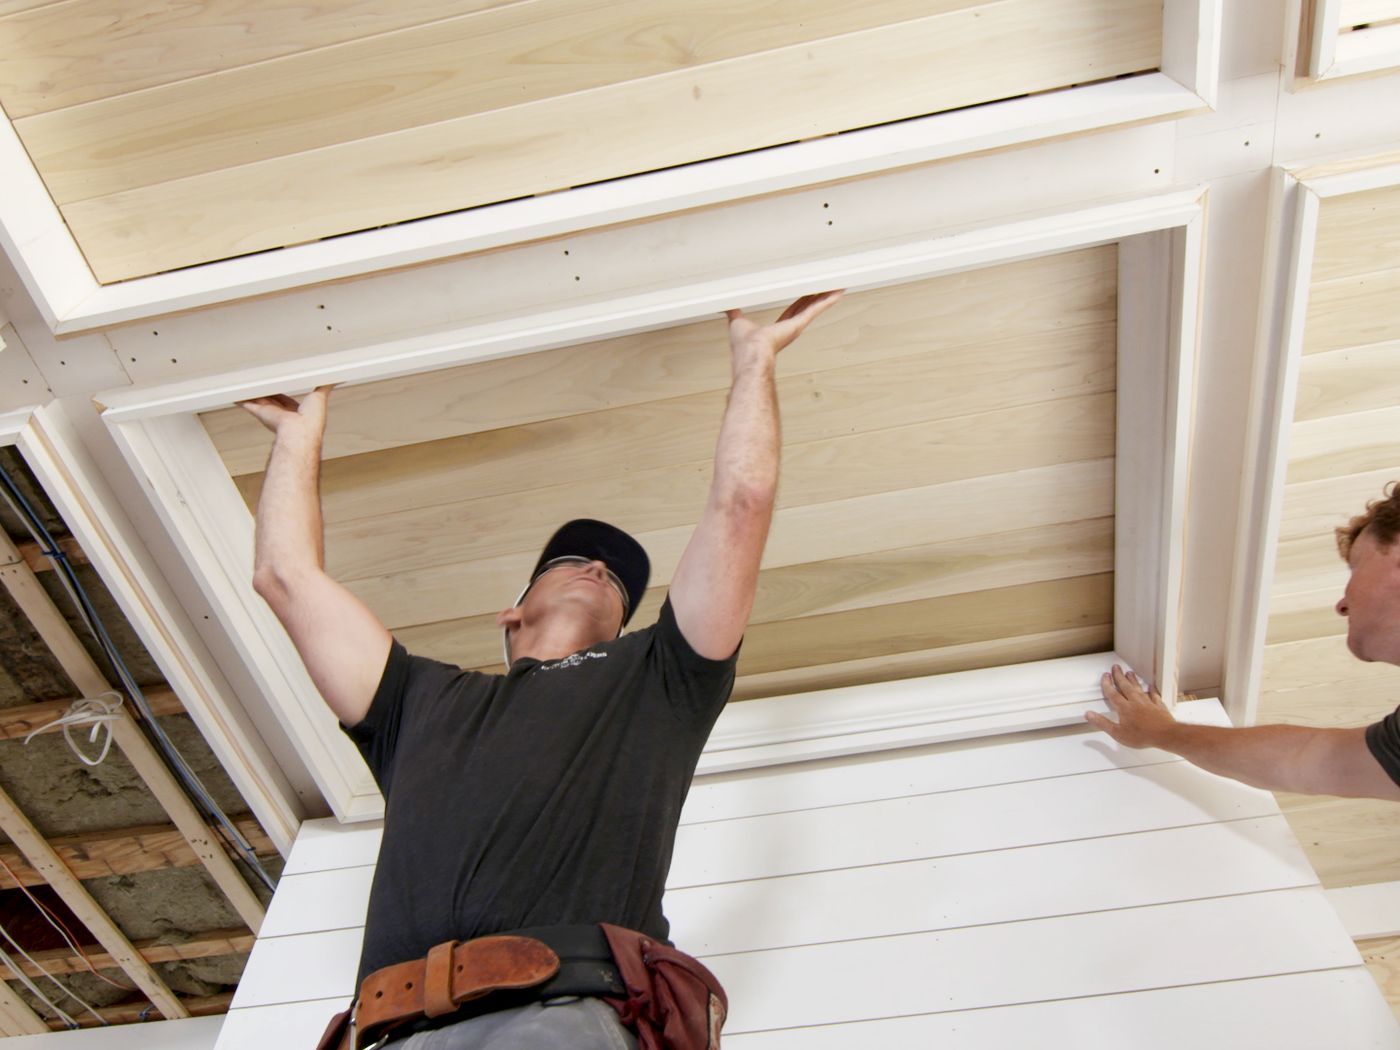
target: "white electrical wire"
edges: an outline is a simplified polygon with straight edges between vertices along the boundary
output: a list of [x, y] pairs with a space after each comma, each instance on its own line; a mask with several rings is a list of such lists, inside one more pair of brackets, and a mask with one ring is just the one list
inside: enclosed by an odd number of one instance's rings
[[[22, 985], [53, 1011], [66, 1026], [76, 1029], [81, 1027], [80, 1023], [45, 995], [4, 949], [0, 947], [0, 958]], [[20, 954], [24, 958], [39, 970], [60, 989], [63, 995], [76, 1001], [104, 1025], [109, 1024], [93, 1007], [67, 988], [46, 969], [23, 950], [4, 926], [0, 924], [0, 932]]]
[[[24, 737], [23, 743], [27, 745], [34, 736], [56, 726], [61, 726], [65, 740], [72, 751], [84, 764], [95, 767], [101, 764], [109, 753], [112, 742], [112, 733], [110, 723], [121, 717], [119, 713], [123, 700], [122, 695], [113, 689], [93, 698], [80, 698], [71, 704], [66, 714], [34, 729]], [[71, 736], [71, 727], [92, 725], [88, 738], [89, 744], [96, 744], [99, 733], [105, 730], [105, 738], [100, 752], [94, 760], [81, 750]], [[109, 701], [102, 699], [109, 696], [113, 698]]]

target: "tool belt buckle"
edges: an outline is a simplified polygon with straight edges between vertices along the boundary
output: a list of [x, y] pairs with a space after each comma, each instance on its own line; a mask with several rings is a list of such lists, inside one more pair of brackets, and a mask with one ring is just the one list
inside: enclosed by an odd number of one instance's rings
[[390, 1031], [384, 1032], [374, 1043], [364, 1047], [358, 1047], [358, 1007], [361, 1000], [357, 997], [351, 1009], [351, 1014], [349, 1022], [349, 1050], [379, 1050], [386, 1045], [390, 1036]]

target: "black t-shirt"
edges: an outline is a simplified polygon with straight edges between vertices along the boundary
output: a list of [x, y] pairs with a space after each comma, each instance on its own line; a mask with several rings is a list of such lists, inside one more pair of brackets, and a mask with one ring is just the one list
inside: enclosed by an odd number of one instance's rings
[[693, 651], [677, 627], [668, 598], [655, 625], [548, 663], [521, 658], [503, 676], [472, 672], [408, 653], [395, 641], [366, 719], [346, 731], [359, 746], [386, 799], [385, 831], [372, 886], [359, 979], [381, 967], [422, 956], [438, 942], [539, 925], [610, 922], [665, 940], [670, 929], [660, 907], [680, 812], [703, 745], [733, 686], [735, 658], [712, 662]]
[[1400, 785], [1400, 707], [1394, 712], [1367, 728], [1365, 736], [1369, 749], [1385, 771], [1396, 783]]

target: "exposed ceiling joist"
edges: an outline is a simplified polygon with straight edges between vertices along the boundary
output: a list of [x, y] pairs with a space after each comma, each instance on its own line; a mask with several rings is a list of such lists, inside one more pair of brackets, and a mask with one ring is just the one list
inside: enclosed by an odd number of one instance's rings
[[[248, 954], [256, 938], [244, 928], [211, 931], [183, 943], [166, 943], [155, 938], [133, 942], [135, 948], [146, 961], [151, 964], [235, 954]], [[86, 960], [67, 948], [30, 952], [33, 962], [15, 959], [21, 973], [31, 977], [40, 977], [46, 971], [51, 974], [65, 974], [87, 972], [90, 966], [96, 969], [116, 968], [119, 964], [114, 957], [99, 949], [89, 950], [85, 947]], [[14, 979], [14, 971], [9, 966], [0, 965], [0, 980]]]
[[[124, 707], [109, 724], [114, 741], [162, 805], [240, 917], [255, 933], [260, 927], [266, 911], [163, 760]], [[47, 644], [70, 679], [85, 696], [96, 697], [112, 688], [7, 535], [0, 534], [0, 580]]]
[[0, 1035], [7, 1036], [46, 1033], [49, 1029], [47, 1023], [31, 1008], [6, 984], [0, 983]]
[[[142, 872], [195, 866], [201, 862], [178, 829], [171, 825], [147, 825], [135, 827], [50, 838], [49, 843], [79, 879], [138, 874]], [[0, 889], [13, 888], [16, 884], [30, 886], [42, 884], [44, 880], [13, 847], [0, 846]], [[253, 817], [233, 818], [234, 824], [261, 858], [277, 856], [276, 848]]]
[[130, 978], [168, 1020], [190, 1016], [178, 998], [92, 897], [7, 793], [0, 791], [0, 827], [85, 925]]

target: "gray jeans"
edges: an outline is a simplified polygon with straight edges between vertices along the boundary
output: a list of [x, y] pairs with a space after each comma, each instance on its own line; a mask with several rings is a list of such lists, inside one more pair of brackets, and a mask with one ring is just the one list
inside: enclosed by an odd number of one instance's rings
[[453, 1025], [416, 1034], [387, 1044], [385, 1050], [636, 1050], [637, 1039], [622, 1023], [614, 1010], [598, 999], [565, 997], [474, 1017]]

